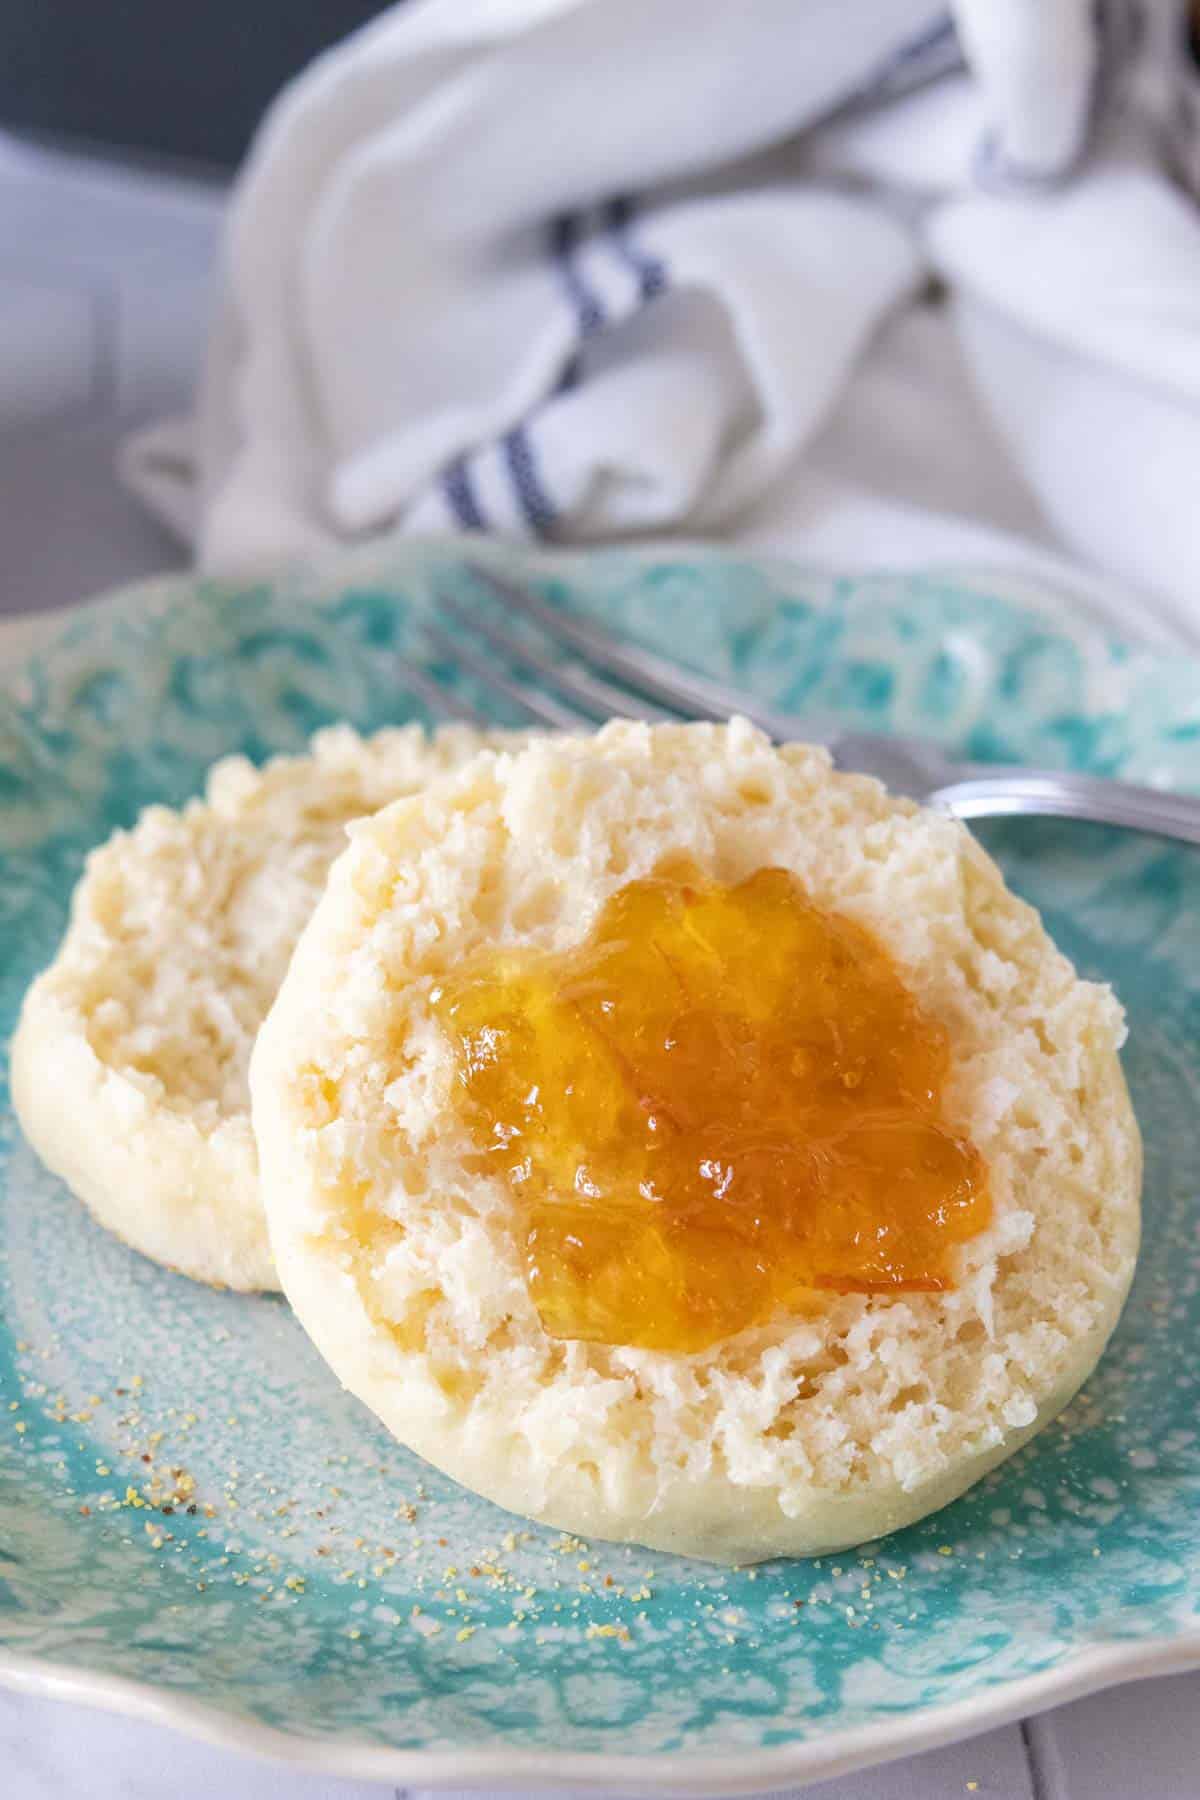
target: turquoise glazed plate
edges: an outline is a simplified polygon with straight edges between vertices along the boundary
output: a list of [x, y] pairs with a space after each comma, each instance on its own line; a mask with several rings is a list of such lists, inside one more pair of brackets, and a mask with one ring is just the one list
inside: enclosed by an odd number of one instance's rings
[[[17, 1685], [136, 1712], [219, 1741], [341, 1773], [402, 1783], [550, 1782], [724, 1793], [784, 1786], [926, 1747], [1122, 1678], [1200, 1663], [1200, 1276], [1196, 1110], [1200, 1055], [1200, 856], [1146, 838], [1036, 821], [987, 829], [987, 842], [1085, 973], [1114, 982], [1131, 1015], [1127, 1068], [1148, 1151], [1145, 1253], [1118, 1336], [1083, 1394], [1055, 1426], [949, 1510], [893, 1538], [838, 1558], [734, 1572], [528, 1529], [405, 1455], [337, 1386], [279, 1300], [207, 1292], [146, 1262], [98, 1229], [0, 1116], [0, 1676]], [[28, 980], [53, 954], [85, 851], [152, 801], [182, 802], [217, 755], [297, 750], [317, 726], [344, 716], [367, 730], [414, 715], [396, 673], [422, 652], [418, 628], [435, 577], [482, 605], [452, 546], [419, 545], [254, 587], [164, 580], [87, 608], [4, 685], [0, 706], [0, 1014], [6, 1041]], [[489, 556], [542, 582], [552, 598], [803, 715], [930, 734], [966, 752], [1200, 788], [1200, 669], [1064, 628], [978, 578], [816, 578], [775, 562], [680, 549], [572, 557]]]

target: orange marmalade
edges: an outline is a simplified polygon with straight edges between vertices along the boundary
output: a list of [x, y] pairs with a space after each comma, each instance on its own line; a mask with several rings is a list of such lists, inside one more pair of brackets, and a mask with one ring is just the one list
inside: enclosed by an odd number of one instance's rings
[[814, 905], [793, 875], [773, 867], [726, 886], [679, 867], [625, 885], [608, 900], [587, 940], [566, 953], [492, 951], [442, 984], [433, 1007], [456, 1050], [456, 1103], [484, 1168], [503, 1174], [515, 1198], [529, 1290], [546, 1332], [555, 1337], [678, 1352], [699, 1351], [749, 1326], [810, 1306], [814, 1290], [883, 1294], [944, 1289], [952, 1283], [954, 1249], [987, 1227], [991, 1210], [985, 1166], [972, 1144], [940, 1116], [950, 1054], [945, 1030], [920, 1009], [886, 950], [859, 923]]

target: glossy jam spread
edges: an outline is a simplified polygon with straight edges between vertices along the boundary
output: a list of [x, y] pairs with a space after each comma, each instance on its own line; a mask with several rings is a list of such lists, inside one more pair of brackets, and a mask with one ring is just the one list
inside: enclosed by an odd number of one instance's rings
[[765, 869], [737, 885], [719, 885], [684, 867], [630, 883], [608, 900], [589, 939], [567, 953], [492, 953], [443, 984], [433, 1003], [457, 1055], [456, 1103], [485, 1166], [505, 1175], [518, 1205], [529, 1289], [545, 1329], [554, 1337], [689, 1352], [811, 1301], [814, 1290], [892, 1293], [950, 1286], [953, 1249], [985, 1228], [991, 1213], [985, 1167], [972, 1144], [941, 1122], [941, 1097], [950, 1059], [945, 1032], [920, 1010], [886, 951], [859, 924], [813, 905], [796, 879], [781, 869]]

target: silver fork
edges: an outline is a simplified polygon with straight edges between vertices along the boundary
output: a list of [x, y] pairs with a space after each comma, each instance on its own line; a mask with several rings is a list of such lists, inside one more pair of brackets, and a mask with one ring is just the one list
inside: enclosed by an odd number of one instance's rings
[[[724, 719], [740, 713], [775, 739], [824, 743], [839, 769], [874, 775], [893, 791], [965, 819], [1017, 815], [1058, 816], [1124, 827], [1200, 845], [1200, 798], [1071, 772], [959, 761], [926, 739], [843, 730], [765, 707], [751, 695], [697, 674], [546, 603], [532, 590], [473, 562], [468, 571], [537, 636], [467, 610], [443, 588], [436, 595], [440, 610], [458, 631], [430, 621], [422, 627], [435, 654], [469, 672], [485, 689], [502, 695], [536, 720], [559, 730], [590, 730], [612, 715], [639, 720]], [[430, 707], [481, 724], [490, 722], [428, 673], [409, 668], [402, 678]]]

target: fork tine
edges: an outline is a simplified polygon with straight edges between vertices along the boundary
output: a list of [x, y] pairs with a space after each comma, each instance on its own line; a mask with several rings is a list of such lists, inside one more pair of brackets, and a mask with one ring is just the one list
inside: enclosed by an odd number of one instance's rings
[[525, 617], [535, 620], [549, 636], [576, 649], [582, 656], [673, 709], [697, 717], [723, 721], [738, 712], [773, 737], [785, 740], [796, 735], [795, 720], [786, 720], [741, 691], [680, 668], [650, 650], [612, 639], [597, 627], [547, 604], [527, 587], [497, 573], [479, 562], [467, 561], [469, 572]]
[[554, 677], [565, 692], [571, 693], [583, 703], [594, 708], [599, 718], [619, 717], [639, 722], [662, 723], [679, 723], [682, 715], [676, 711], [669, 711], [651, 699], [618, 687], [581, 664], [561, 665], [561, 671]]
[[422, 621], [422, 628], [426, 637], [439, 654], [455, 662], [468, 671], [486, 688], [501, 694], [542, 723], [556, 729], [575, 733], [593, 731], [595, 721], [575, 712], [554, 699], [510, 678], [467, 644], [453, 638], [431, 621]]
[[482, 637], [513, 662], [536, 673], [568, 697], [593, 710], [599, 721], [614, 716], [640, 721], [665, 721], [676, 718], [649, 700], [636, 696], [576, 665], [559, 663], [484, 617], [470, 613], [446, 592], [439, 590], [436, 596], [439, 605], [456, 623]]
[[394, 673], [397, 685], [422, 701], [435, 716], [444, 715], [483, 729], [490, 723], [475, 709], [422, 670], [409, 664], [400, 664]]

